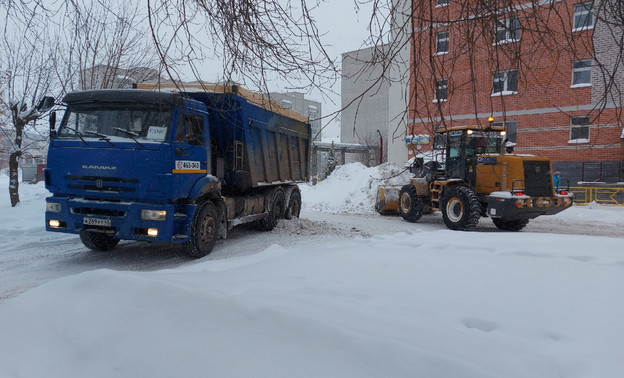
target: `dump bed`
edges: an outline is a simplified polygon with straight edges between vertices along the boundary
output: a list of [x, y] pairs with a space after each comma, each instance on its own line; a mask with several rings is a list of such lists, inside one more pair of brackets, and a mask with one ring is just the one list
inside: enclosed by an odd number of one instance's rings
[[210, 93], [190, 92], [186, 95], [205, 104], [208, 110], [211, 137], [213, 172], [224, 181], [224, 191], [244, 191], [257, 187], [282, 183], [307, 181], [309, 174], [309, 166], [311, 131], [309, 123], [300, 116], [296, 119], [274, 107], [258, 105], [235, 93]]

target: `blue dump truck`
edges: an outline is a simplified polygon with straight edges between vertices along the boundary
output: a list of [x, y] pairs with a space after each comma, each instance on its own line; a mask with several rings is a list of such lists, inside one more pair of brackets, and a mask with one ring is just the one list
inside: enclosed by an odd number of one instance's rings
[[226, 238], [228, 230], [239, 224], [250, 223], [260, 230], [272, 230], [280, 219], [298, 217], [301, 207], [301, 194], [296, 183], [308, 181], [311, 135], [311, 130], [307, 117], [278, 105], [257, 94], [236, 86], [201, 86], [191, 89], [161, 89], [93, 90], [68, 93], [63, 99], [66, 109], [57, 131], [54, 112], [50, 118], [50, 141], [47, 168], [44, 173], [46, 187], [53, 195], [46, 199], [45, 230], [78, 234], [84, 245], [93, 250], [112, 250], [121, 239], [181, 243], [186, 253], [194, 257], [203, 257], [211, 252], [218, 238]]

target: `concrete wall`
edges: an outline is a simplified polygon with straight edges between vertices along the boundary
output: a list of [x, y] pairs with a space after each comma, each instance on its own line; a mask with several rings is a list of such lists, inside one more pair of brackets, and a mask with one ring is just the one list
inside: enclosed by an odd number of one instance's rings
[[384, 138], [384, 151], [387, 151], [388, 117], [389, 89], [388, 81], [383, 79], [384, 74], [383, 65], [375, 62], [383, 52], [377, 47], [364, 49], [342, 54], [341, 106], [343, 109], [341, 115], [341, 143], [354, 143], [375, 146], [379, 145], [379, 132]]
[[405, 142], [407, 136], [408, 124], [410, 53], [410, 46], [409, 42], [411, 23], [410, 16], [411, 2], [407, 0], [394, 0], [393, 4], [391, 38], [391, 44], [398, 54], [394, 55], [390, 67], [390, 74], [388, 110], [388, 128], [386, 137], [387, 143], [387, 161], [403, 165], [407, 159], [408, 151]]

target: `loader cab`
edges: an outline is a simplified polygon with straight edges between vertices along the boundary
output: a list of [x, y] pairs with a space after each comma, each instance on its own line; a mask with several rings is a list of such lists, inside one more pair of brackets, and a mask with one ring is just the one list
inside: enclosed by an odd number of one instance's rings
[[505, 131], [503, 127], [490, 127], [483, 129], [476, 126], [463, 126], [455, 128], [441, 130], [437, 132], [446, 136], [446, 160], [445, 169], [446, 177], [450, 179], [462, 179], [474, 187], [475, 181], [475, 168], [477, 161], [477, 156], [485, 154], [502, 154], [503, 140], [505, 135]]

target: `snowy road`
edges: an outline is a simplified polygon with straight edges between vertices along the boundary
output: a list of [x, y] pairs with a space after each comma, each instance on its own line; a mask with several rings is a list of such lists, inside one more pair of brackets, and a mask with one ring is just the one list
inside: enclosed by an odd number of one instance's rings
[[122, 241], [114, 252], [98, 253], [87, 250], [77, 236], [45, 232], [42, 221], [47, 193], [42, 185], [21, 185], [22, 202], [15, 208], [0, 202], [0, 377], [159, 377], [208, 375], [224, 377], [259, 376], [258, 371], [273, 377], [451, 377], [620, 378], [624, 369], [623, 326], [624, 208], [595, 205], [574, 207], [554, 216], [536, 218], [519, 234], [497, 231], [490, 219], [482, 218], [475, 232], [447, 231], [440, 214], [425, 216], [415, 225], [395, 216], [380, 216], [372, 211], [376, 185], [389, 174], [382, 169], [353, 166], [340, 169], [317, 187], [302, 185], [303, 208], [301, 220], [283, 221], [273, 231], [265, 233], [242, 227], [236, 228], [205, 258], [193, 260], [182, 253], [180, 246]]
[[[368, 237], [374, 235], [388, 235], [400, 232], [412, 232], [446, 230], [440, 214], [424, 216], [416, 225], [406, 222], [399, 216], [380, 216], [376, 214], [335, 214], [320, 212], [304, 211], [300, 221], [283, 221], [272, 233], [261, 232], [245, 227], [238, 227], [230, 231], [228, 239], [219, 242], [210, 256], [200, 260], [189, 259], [177, 245], [125, 241], [112, 252], [93, 252], [84, 247], [77, 236], [45, 233], [29, 242], [5, 250], [0, 255], [0, 301], [17, 295], [50, 280], [91, 270], [106, 269], [125, 271], [152, 271], [172, 268], [207, 260], [216, 260], [257, 253], [274, 244], [289, 247], [316, 241], [330, 242], [355, 237]], [[531, 221], [524, 232], [565, 234], [607, 236], [624, 238], [621, 223], [599, 223], [574, 219], [550, 217], [542, 217]], [[489, 218], [483, 218], [475, 232], [499, 232]]]

